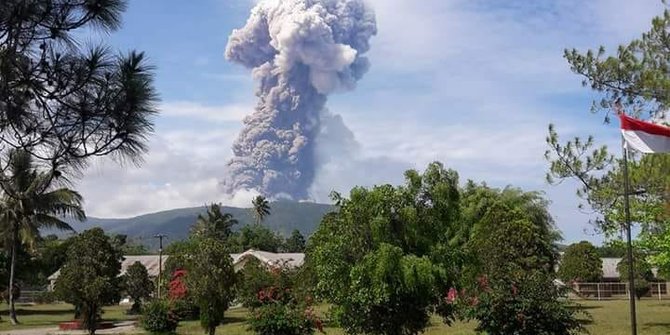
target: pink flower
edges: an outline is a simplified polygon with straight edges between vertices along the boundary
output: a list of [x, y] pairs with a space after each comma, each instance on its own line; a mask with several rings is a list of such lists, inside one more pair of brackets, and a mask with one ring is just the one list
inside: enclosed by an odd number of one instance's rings
[[480, 289], [487, 291], [489, 288], [489, 284], [488, 277], [485, 275], [478, 277], [478, 284]]
[[447, 294], [446, 298], [446, 302], [450, 304], [455, 302], [458, 296], [458, 291], [454, 288], [450, 288]]
[[473, 307], [478, 305], [479, 303], [479, 301], [478, 297], [475, 296], [470, 299], [470, 306], [472, 306]]

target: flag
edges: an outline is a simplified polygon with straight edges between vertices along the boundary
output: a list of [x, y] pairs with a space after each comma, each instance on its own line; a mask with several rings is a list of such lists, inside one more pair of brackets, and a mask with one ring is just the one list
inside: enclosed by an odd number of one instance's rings
[[621, 130], [627, 146], [644, 153], [670, 153], [670, 127], [668, 127], [657, 124], [646, 122], [631, 118], [622, 113], [619, 115], [621, 123]]

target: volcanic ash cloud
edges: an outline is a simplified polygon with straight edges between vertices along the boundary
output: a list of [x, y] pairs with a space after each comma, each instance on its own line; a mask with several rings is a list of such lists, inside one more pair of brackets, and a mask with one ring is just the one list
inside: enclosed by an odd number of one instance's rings
[[296, 200], [306, 199], [315, 174], [315, 140], [320, 130], [322, 114], [329, 94], [338, 91], [351, 90], [369, 68], [369, 61], [364, 55], [370, 48], [369, 40], [377, 32], [375, 16], [371, 9], [361, 0], [267, 0], [257, 3], [244, 27], [233, 31], [229, 38], [225, 54], [228, 60], [241, 64], [252, 70], [253, 77], [258, 83], [258, 103], [253, 113], [244, 119], [244, 127], [233, 145], [234, 156], [229, 163], [227, 173], [222, 183], [225, 193], [232, 194], [238, 191], [253, 189], [268, 197], [289, 197]]

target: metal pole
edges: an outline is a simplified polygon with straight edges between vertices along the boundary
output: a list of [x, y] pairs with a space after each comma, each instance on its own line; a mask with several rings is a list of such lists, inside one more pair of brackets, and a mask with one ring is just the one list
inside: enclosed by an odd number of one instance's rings
[[627, 242], [627, 258], [628, 262], [629, 290], [630, 312], [631, 326], [631, 335], [637, 335], [636, 307], [634, 277], [634, 266], [632, 242], [632, 235], [630, 211], [630, 198], [629, 200], [630, 191], [628, 167], [628, 155], [627, 146], [624, 140], [622, 138], [623, 148], [623, 163], [624, 185], [624, 207]]
[[160, 239], [159, 240], [159, 265], [158, 286], [158, 299], [161, 299], [162, 283], [162, 261], [163, 243], [163, 239], [167, 236], [162, 234], [158, 234], [153, 237]]
[[597, 289], [598, 301], [602, 300], [601, 299], [600, 283], [595, 284], [597, 285]]

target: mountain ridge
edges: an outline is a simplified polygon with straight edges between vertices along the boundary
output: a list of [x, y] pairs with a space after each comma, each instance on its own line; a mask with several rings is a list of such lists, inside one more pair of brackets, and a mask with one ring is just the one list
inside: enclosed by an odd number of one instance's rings
[[[97, 227], [103, 228], [107, 234], [126, 234], [129, 239], [143, 244], [152, 249], [156, 249], [157, 240], [152, 237], [158, 234], [164, 234], [168, 236], [168, 243], [186, 238], [191, 225], [196, 221], [198, 214], [206, 213], [206, 206], [170, 209], [126, 218], [102, 218], [90, 217], [84, 222], [70, 221], [71, 226], [78, 232]], [[264, 220], [263, 225], [280, 234], [287, 236], [296, 228], [304, 235], [309, 236], [314, 232], [325, 214], [336, 209], [333, 205], [304, 202], [284, 201], [271, 202], [271, 214]], [[255, 223], [250, 208], [243, 208], [227, 206], [222, 206], [222, 211], [231, 214], [239, 223], [234, 226], [235, 231], [246, 225]]]

